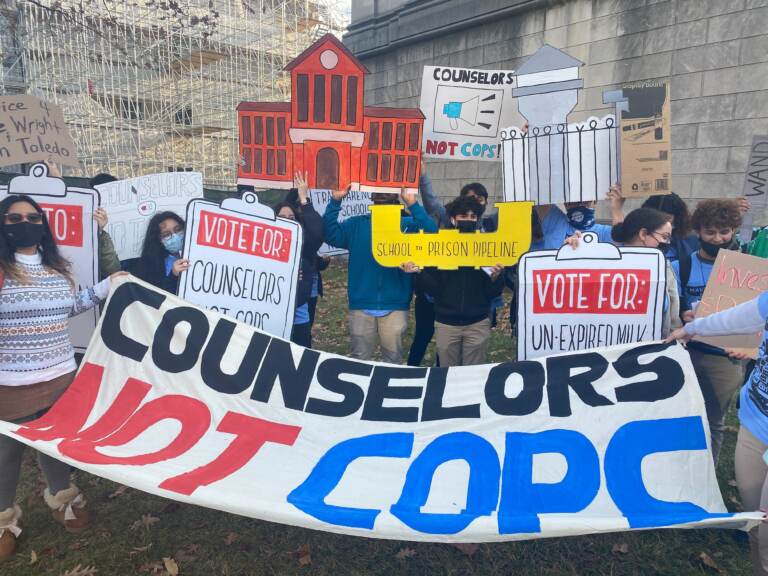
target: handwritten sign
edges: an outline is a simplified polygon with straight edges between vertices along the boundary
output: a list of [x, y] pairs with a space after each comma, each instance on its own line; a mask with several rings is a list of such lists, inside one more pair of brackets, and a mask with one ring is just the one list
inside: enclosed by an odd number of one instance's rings
[[387, 267], [396, 267], [403, 263], [412, 262], [421, 267], [432, 266], [440, 269], [451, 270], [466, 266], [479, 267], [500, 265], [513, 266], [529, 247], [531, 239], [531, 218], [532, 202], [497, 203], [498, 215], [498, 229], [494, 232], [461, 233], [456, 229], [442, 230], [436, 233], [402, 233], [400, 227], [401, 209], [400, 205], [376, 205], [371, 207], [372, 217], [372, 247], [374, 259], [381, 265]]
[[57, 106], [29, 95], [0, 96], [0, 166], [41, 161], [54, 162], [71, 166], [79, 166], [76, 148], [67, 128], [61, 109]]
[[423, 70], [420, 103], [421, 112], [425, 115], [422, 148], [426, 157], [450, 160], [479, 160], [500, 161], [500, 128], [510, 125], [515, 113], [511, 90], [515, 82], [515, 72], [507, 70], [488, 70], [426, 66]]
[[[61, 253], [71, 264], [73, 277], [79, 289], [87, 288], [98, 282], [98, 258], [97, 227], [92, 215], [98, 204], [98, 193], [92, 189], [73, 187], [67, 187], [64, 180], [48, 176], [48, 170], [46, 164], [35, 164], [30, 170], [29, 175], [16, 177], [11, 180], [8, 187], [0, 187], [0, 200], [8, 194], [25, 194], [30, 196], [39, 204], [46, 214], [52, 233]], [[84, 352], [95, 329], [98, 319], [98, 308], [94, 308], [69, 319], [69, 328], [73, 345], [78, 352]]]
[[[341, 207], [338, 218], [340, 222], [355, 216], [368, 214], [368, 208], [372, 203], [370, 192], [356, 191], [350, 191], [346, 197], [342, 200]], [[332, 191], [328, 190], [310, 189], [310, 198], [313, 205], [318, 214], [323, 215], [332, 196]], [[319, 256], [333, 256], [347, 254], [347, 250], [334, 247], [324, 242], [318, 252]]]
[[750, 210], [743, 216], [740, 236], [742, 240], [747, 241], [751, 239], [755, 211], [759, 213], [768, 206], [768, 135], [754, 136], [750, 151], [750, 155], [745, 175], [743, 194], [750, 201]]
[[[720, 249], [700, 302], [696, 308], [695, 317], [700, 318], [732, 307], [755, 298], [768, 289], [768, 260], [734, 251]], [[695, 339], [715, 346], [748, 350], [754, 359], [762, 338], [762, 331], [752, 335], [742, 335], [707, 337], [695, 337]]]
[[599, 243], [595, 233], [585, 233], [577, 249], [567, 246], [554, 250], [530, 252], [521, 257], [519, 268], [518, 307], [518, 360], [536, 358], [547, 354], [590, 349], [626, 343], [654, 340], [661, 337], [662, 310], [666, 283], [664, 257], [657, 249], [617, 247], [609, 243]]
[[254, 193], [245, 193], [242, 199], [225, 199], [221, 205], [200, 199], [191, 200], [186, 212], [187, 230], [183, 254], [191, 263], [189, 270], [180, 277], [179, 296], [191, 302], [225, 314], [265, 332], [286, 338], [291, 334], [302, 243], [302, 227], [294, 221], [276, 217], [270, 208], [259, 203]]
[[189, 201], [203, 196], [202, 174], [194, 172], [172, 172], [154, 174], [107, 183], [96, 187], [101, 195], [102, 206], [109, 212], [109, 223], [106, 228], [112, 239], [116, 250], [121, 260], [140, 257], [147, 226], [150, 220], [157, 212], [170, 211], [180, 215], [184, 214]]

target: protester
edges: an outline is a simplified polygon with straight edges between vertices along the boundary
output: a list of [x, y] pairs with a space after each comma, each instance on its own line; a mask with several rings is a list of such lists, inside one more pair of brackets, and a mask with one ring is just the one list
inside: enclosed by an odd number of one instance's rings
[[665, 195], [656, 195], [648, 197], [641, 207], [656, 209], [672, 216], [672, 223], [673, 229], [671, 245], [667, 251], [667, 259], [671, 262], [678, 260], [683, 254], [691, 254], [699, 248], [698, 237], [691, 229], [689, 210], [685, 201], [673, 192]]
[[[687, 343], [695, 336], [720, 336], [740, 334], [754, 334], [763, 330], [763, 341], [760, 347], [757, 361], [747, 381], [741, 389], [739, 415], [740, 424], [735, 451], [735, 477], [744, 510], [768, 510], [768, 466], [765, 459], [768, 448], [768, 362], [768, 292], [764, 292], [755, 299], [705, 317], [695, 319], [671, 333], [667, 341], [679, 340]], [[754, 575], [768, 576], [768, 524], [763, 522], [749, 533]], [[728, 351], [735, 359], [747, 359], [743, 353]]]
[[[70, 264], [59, 252], [44, 211], [33, 199], [25, 195], [11, 195], [0, 202], [0, 338], [0, 420], [21, 423], [37, 419], [56, 401], [72, 382], [76, 368], [67, 322], [68, 318], [93, 308], [106, 298], [109, 290], [110, 277], [92, 287], [77, 291], [70, 269]], [[54, 519], [71, 532], [83, 530], [90, 524], [85, 500], [79, 489], [70, 482], [70, 466], [38, 452], [38, 460], [47, 484], [43, 497], [52, 510]], [[15, 499], [24, 449], [24, 444], [0, 434], [0, 561], [9, 558], [15, 551], [21, 513]]]
[[[623, 221], [612, 227], [612, 239], [615, 243], [630, 247], [644, 247], [657, 248], [664, 254], [670, 246], [672, 230], [671, 216], [657, 210], [648, 208], [639, 208], [629, 213]], [[665, 260], [666, 276], [666, 293], [662, 321], [662, 337], [666, 337], [671, 331], [682, 325], [679, 315], [680, 309], [679, 296], [675, 274], [669, 262]], [[578, 232], [564, 242], [576, 248], [580, 241], [581, 233]]]
[[150, 220], [147, 227], [140, 257], [131, 261], [127, 266], [128, 270], [139, 278], [163, 290], [175, 294], [178, 289], [179, 275], [189, 268], [189, 261], [180, 257], [184, 245], [185, 223], [183, 219], [175, 213], [170, 211], [165, 211], [154, 215]]
[[294, 318], [291, 340], [295, 343], [308, 348], [312, 346], [311, 330], [313, 322], [309, 303], [311, 298], [314, 278], [317, 271], [316, 266], [317, 252], [324, 242], [323, 221], [310, 202], [306, 171], [303, 175], [298, 171], [294, 177], [294, 183], [296, 187], [297, 203], [284, 202], [275, 207], [275, 212], [277, 216], [298, 222], [303, 228], [303, 241], [296, 295]]
[[[422, 172], [419, 184], [419, 190], [422, 196], [425, 210], [437, 221], [439, 228], [451, 228], [450, 217], [445, 206], [440, 201], [434, 191], [431, 180], [426, 172], [422, 162]], [[488, 192], [483, 184], [476, 182], [464, 185], [460, 190], [459, 197], [469, 196], [476, 199], [481, 206], [481, 211], [478, 216], [480, 224], [477, 229], [484, 232], [492, 232], [498, 229], [498, 218], [497, 214], [490, 216], [483, 216], [488, 204]]]
[[[433, 296], [434, 300], [436, 339], [437, 350], [442, 366], [459, 366], [485, 363], [491, 335], [490, 311], [492, 301], [502, 293], [504, 287], [503, 266], [497, 265], [488, 272], [470, 267], [461, 267], [456, 270], [439, 270], [428, 266], [416, 276], [416, 284], [425, 292]], [[484, 209], [474, 196], [464, 195], [451, 202], [446, 208], [451, 226], [463, 233], [473, 233], [478, 231], [479, 217]], [[408, 268], [419, 270], [409, 263]]]
[[[403, 363], [402, 339], [407, 326], [407, 313], [412, 295], [412, 276], [402, 269], [383, 267], [374, 260], [372, 248], [371, 215], [367, 214], [352, 217], [342, 222], [338, 220], [342, 200], [349, 194], [350, 187], [343, 191], [335, 191], [323, 217], [326, 241], [330, 245], [348, 250], [348, 283], [350, 354], [353, 358], [368, 360], [372, 359], [378, 340], [384, 362]], [[437, 226], [412, 194], [403, 189], [400, 197], [412, 214], [401, 218], [401, 229], [405, 232], [425, 231], [436, 232]], [[374, 205], [399, 203], [396, 195], [387, 193], [373, 193], [372, 198]]]
[[[683, 320], [689, 321], [693, 319], [694, 308], [700, 301], [712, 271], [715, 259], [722, 248], [737, 249], [736, 232], [741, 223], [741, 215], [737, 201], [714, 199], [702, 201], [697, 207], [690, 222], [697, 236], [698, 249], [691, 254], [682, 253], [672, 264], [677, 278], [681, 312]], [[724, 349], [693, 340], [688, 346], [691, 358], [704, 399], [711, 433], [711, 447], [714, 460], [717, 464], [723, 440], [725, 415], [734, 393], [742, 382], [742, 370], [740, 362], [729, 358]]]
[[[599, 242], [611, 242], [612, 225], [597, 223], [595, 215], [597, 204], [596, 200], [587, 202], [571, 202], [565, 203], [566, 212], [562, 211], [557, 205], [540, 205], [535, 207], [541, 225], [542, 237], [541, 241], [532, 241], [530, 251], [559, 249], [565, 240], [578, 232], [595, 232], [598, 236]], [[613, 185], [607, 195], [610, 205], [613, 224], [620, 223], [624, 217], [622, 209], [624, 201], [619, 185]]]

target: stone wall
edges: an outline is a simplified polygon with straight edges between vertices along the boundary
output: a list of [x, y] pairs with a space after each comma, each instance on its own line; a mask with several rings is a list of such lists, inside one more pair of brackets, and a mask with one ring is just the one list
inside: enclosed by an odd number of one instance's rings
[[[344, 40], [372, 72], [366, 79], [366, 105], [418, 106], [423, 65], [442, 65], [514, 70], [544, 43], [560, 48], [586, 63], [580, 70], [585, 83], [571, 121], [612, 111], [602, 103], [602, 92], [626, 82], [650, 79], [670, 79], [672, 95], [673, 190], [692, 202], [711, 197], [735, 197], [741, 195], [749, 145], [754, 134], [768, 134], [768, 0], [540, 0], [447, 0], [432, 2], [385, 0], [354, 0], [350, 30]], [[427, 161], [427, 168], [441, 197], [454, 197], [463, 183], [476, 180], [484, 183], [496, 200], [502, 195], [500, 163], [465, 161]]]

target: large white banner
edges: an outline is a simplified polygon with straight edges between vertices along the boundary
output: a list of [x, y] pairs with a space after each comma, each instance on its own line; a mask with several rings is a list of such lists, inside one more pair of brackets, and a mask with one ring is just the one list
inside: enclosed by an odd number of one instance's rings
[[609, 243], [599, 243], [596, 233], [584, 233], [577, 250], [566, 244], [559, 249], [529, 252], [521, 257], [519, 267], [517, 342], [519, 359], [531, 359], [555, 353], [592, 349], [620, 344], [660, 339], [666, 286], [666, 265], [664, 256], [657, 248], [619, 247]]
[[[354, 216], [369, 214], [368, 206], [372, 205], [371, 193], [360, 191], [350, 191], [342, 201], [339, 216], [339, 222], [349, 219]], [[318, 214], [323, 216], [328, 205], [332, 197], [332, 190], [310, 189], [310, 198], [313, 205]], [[347, 250], [331, 246], [324, 242], [318, 251], [318, 255], [323, 256], [333, 256], [347, 254]]]
[[200, 199], [191, 201], [186, 212], [187, 225], [183, 255], [190, 260], [190, 269], [181, 275], [178, 295], [188, 301], [225, 314], [265, 332], [290, 339], [293, 323], [296, 293], [303, 239], [301, 226], [295, 221], [276, 217], [272, 209], [259, 203], [255, 194], [248, 192], [243, 195], [243, 199], [225, 199], [221, 205]]
[[[62, 179], [48, 176], [48, 167], [44, 164], [34, 164], [27, 176], [18, 176], [12, 179], [7, 187], [0, 187], [0, 200], [8, 194], [26, 194], [33, 198], [45, 212], [55, 240], [63, 257], [70, 261], [72, 274], [78, 289], [88, 288], [99, 281], [98, 258], [98, 228], [92, 214], [99, 205], [99, 195], [95, 190], [86, 188], [68, 187]], [[74, 348], [79, 352], [84, 352], [94, 332], [98, 319], [98, 306], [79, 315], [69, 319], [69, 330]]]
[[451, 368], [416, 368], [360, 361], [303, 348], [255, 330], [228, 317], [196, 307], [133, 278], [117, 279], [100, 325], [73, 385], [42, 419], [20, 425], [0, 421], [0, 432], [92, 473], [160, 496], [265, 520], [347, 534], [379, 538], [448, 542], [499, 541], [661, 527], [746, 527], [763, 513], [728, 514], [720, 494], [712, 462], [704, 404], [686, 349], [655, 342], [550, 357], [540, 360]]
[[172, 172], [146, 175], [96, 186], [101, 195], [101, 205], [108, 211], [109, 223], [106, 228], [112, 239], [120, 260], [139, 258], [149, 221], [157, 213], [170, 210], [182, 217], [190, 200], [203, 197], [202, 173], [194, 172]]
[[425, 157], [455, 160], [477, 160], [496, 161], [500, 159], [501, 128], [512, 125], [514, 114], [511, 89], [515, 82], [514, 71], [502, 70], [488, 70], [426, 66], [423, 70], [420, 104], [420, 108], [425, 117], [423, 133], [422, 151]]

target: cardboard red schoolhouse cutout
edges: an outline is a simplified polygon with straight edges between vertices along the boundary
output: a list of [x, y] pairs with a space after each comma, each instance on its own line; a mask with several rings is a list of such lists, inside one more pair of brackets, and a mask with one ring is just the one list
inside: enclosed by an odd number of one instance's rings
[[241, 161], [238, 170], [238, 184], [260, 188], [291, 189], [295, 171], [307, 171], [309, 188], [320, 189], [345, 189], [348, 185], [365, 192], [400, 192], [402, 186], [415, 193], [418, 189], [422, 135], [424, 116], [418, 108], [363, 107], [365, 66], [333, 35], [326, 34], [286, 66], [285, 70], [291, 73], [291, 102], [241, 102], [238, 106], [239, 146]]

